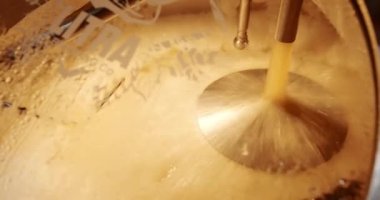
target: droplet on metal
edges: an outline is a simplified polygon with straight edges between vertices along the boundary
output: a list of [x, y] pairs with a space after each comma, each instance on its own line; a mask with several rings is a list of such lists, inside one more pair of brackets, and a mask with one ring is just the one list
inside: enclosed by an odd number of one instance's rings
[[248, 39], [245, 37], [235, 37], [234, 42], [235, 49], [236, 48], [240, 50], [245, 49], [248, 45]]

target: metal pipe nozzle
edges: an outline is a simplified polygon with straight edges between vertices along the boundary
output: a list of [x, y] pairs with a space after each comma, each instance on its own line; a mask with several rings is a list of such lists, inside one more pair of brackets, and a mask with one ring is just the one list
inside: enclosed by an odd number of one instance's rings
[[247, 47], [249, 41], [248, 40], [247, 30], [248, 28], [250, 13], [250, 8], [251, 0], [241, 0], [240, 7], [239, 19], [237, 36], [235, 37], [234, 42], [234, 46], [238, 49], [243, 49]]
[[281, 3], [278, 19], [277, 24], [275, 40], [286, 43], [293, 43], [297, 35], [298, 23], [301, 9], [303, 1], [304, 0], [282, 0]]

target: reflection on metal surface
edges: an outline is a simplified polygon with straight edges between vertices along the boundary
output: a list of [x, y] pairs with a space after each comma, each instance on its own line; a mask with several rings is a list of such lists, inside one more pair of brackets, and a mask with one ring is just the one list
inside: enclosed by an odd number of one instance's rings
[[248, 44], [248, 38], [247, 31], [249, 23], [250, 11], [251, 0], [241, 0], [240, 7], [240, 13], [238, 26], [238, 30], [237, 35], [234, 40], [234, 44], [237, 49], [245, 49]]
[[347, 133], [348, 127], [342, 110], [332, 95], [311, 80], [295, 74], [291, 74], [288, 89], [288, 98], [281, 102], [269, 102], [261, 98], [263, 90], [266, 70], [249, 70], [231, 74], [220, 79], [210, 85], [200, 97], [198, 106], [199, 122], [200, 128], [211, 145], [227, 157], [239, 163], [254, 169], [280, 173], [304, 170], [318, 165], [327, 161], [342, 148]]

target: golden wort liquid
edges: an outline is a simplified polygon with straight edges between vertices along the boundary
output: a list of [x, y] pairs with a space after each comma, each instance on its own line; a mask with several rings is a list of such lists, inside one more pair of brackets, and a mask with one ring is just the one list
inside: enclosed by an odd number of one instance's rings
[[286, 90], [286, 86], [288, 78], [288, 71], [290, 66], [291, 60], [291, 55], [292, 43], [285, 43], [277, 41], [276, 40], [273, 50], [271, 59], [269, 64], [269, 68], [267, 76], [266, 84], [265, 88], [264, 97], [268, 99], [273, 100], [283, 99], [285, 95]]

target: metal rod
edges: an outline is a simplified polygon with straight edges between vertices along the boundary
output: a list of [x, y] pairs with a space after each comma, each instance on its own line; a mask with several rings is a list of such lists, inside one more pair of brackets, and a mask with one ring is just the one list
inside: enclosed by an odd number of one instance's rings
[[304, 0], [282, 0], [281, 3], [278, 19], [275, 39], [278, 41], [286, 43], [293, 43], [297, 35], [298, 23], [301, 9], [303, 1]]
[[250, 12], [250, 8], [251, 0], [241, 0], [240, 7], [240, 12], [239, 19], [238, 30], [237, 35], [234, 40], [234, 46], [238, 49], [244, 49], [248, 44], [248, 38], [247, 31], [249, 22]]

